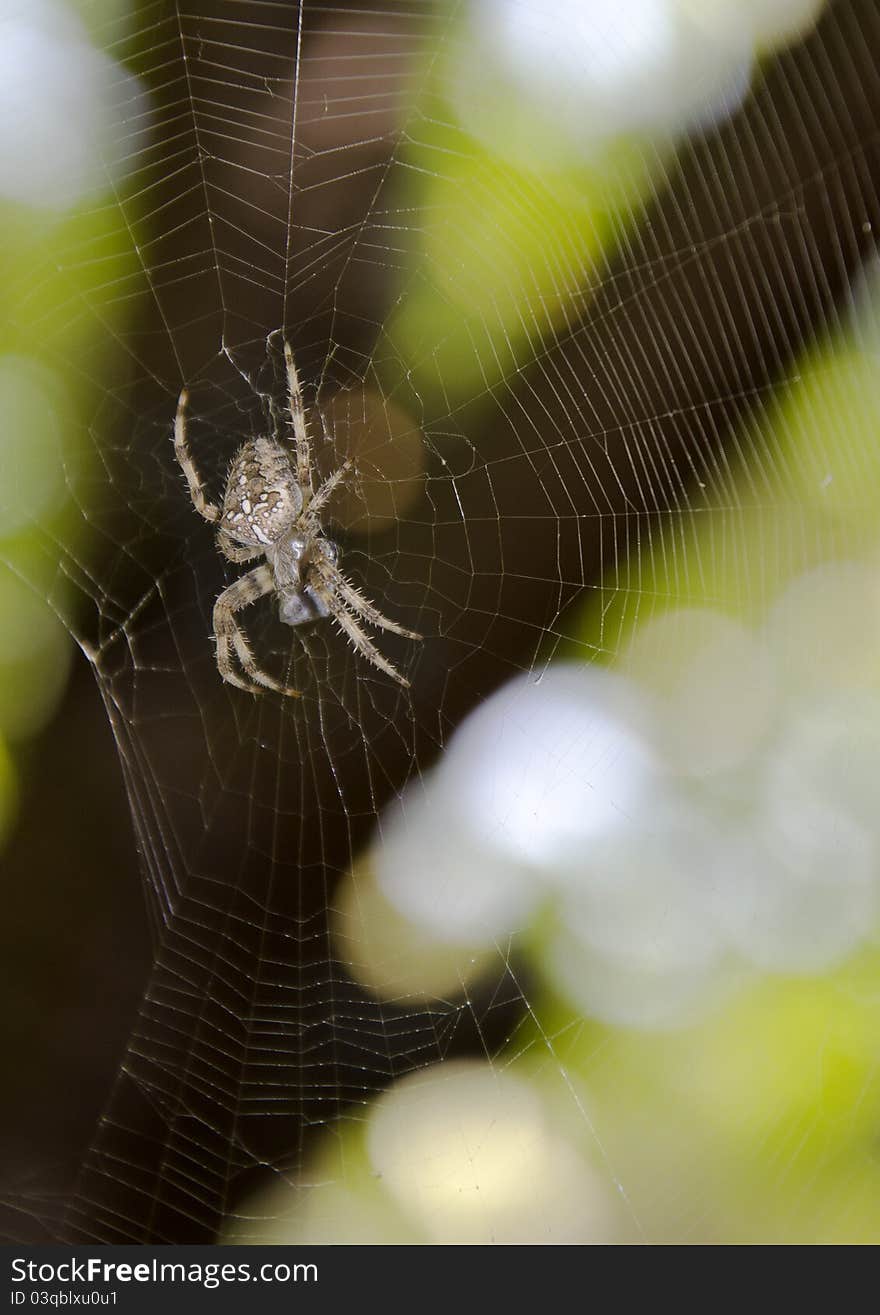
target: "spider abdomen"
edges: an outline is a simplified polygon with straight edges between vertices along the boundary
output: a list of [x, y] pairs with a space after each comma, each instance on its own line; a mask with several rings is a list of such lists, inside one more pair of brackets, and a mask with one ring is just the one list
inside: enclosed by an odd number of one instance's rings
[[302, 510], [303, 500], [289, 457], [283, 448], [272, 439], [258, 438], [244, 444], [234, 458], [229, 472], [220, 520], [220, 527], [239, 543], [265, 546], [274, 543], [296, 519]]

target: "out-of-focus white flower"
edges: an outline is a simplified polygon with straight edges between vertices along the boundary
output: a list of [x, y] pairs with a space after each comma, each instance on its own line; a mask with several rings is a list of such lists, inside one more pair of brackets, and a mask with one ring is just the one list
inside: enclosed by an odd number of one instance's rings
[[486, 842], [482, 832], [469, 828], [440, 784], [429, 778], [424, 796], [411, 792], [382, 819], [382, 842], [375, 847], [373, 859], [377, 881], [386, 900], [402, 915], [439, 942], [462, 945], [490, 944], [522, 928], [543, 891], [533, 872]]
[[757, 635], [712, 610], [683, 609], [642, 626], [625, 652], [619, 674], [572, 664], [553, 666], [538, 681], [523, 675], [495, 693], [457, 730], [441, 766], [385, 820], [374, 860], [384, 897], [428, 937], [469, 947], [506, 946], [509, 935], [526, 929], [540, 907], [549, 913], [538, 951], [546, 976], [577, 1008], [607, 1023], [650, 1028], [678, 1026], [693, 1019], [753, 972], [821, 972], [835, 966], [876, 934], [880, 885], [880, 814], [875, 805], [880, 774], [880, 697], [871, 690], [880, 656], [875, 575], [866, 565], [842, 564], [813, 571], [789, 587]]
[[866, 831], [829, 809], [801, 818], [801, 832], [783, 841], [769, 821], [740, 836], [732, 848], [717, 855], [716, 890], [719, 929], [746, 960], [766, 972], [820, 973], [837, 966], [871, 935], [877, 916], [876, 849]]
[[648, 800], [628, 828], [585, 848], [580, 865], [561, 874], [556, 929], [543, 948], [543, 963], [551, 981], [583, 1010], [606, 1023], [648, 1027], [679, 1025], [714, 1003], [727, 988], [731, 975], [728, 946], [716, 923], [713, 899], [713, 871], [719, 850], [730, 842], [725, 828], [672, 794], [668, 798]]
[[769, 51], [794, 41], [803, 36], [813, 27], [821, 12], [826, 0], [673, 0], [676, 7], [695, 21], [705, 25], [720, 35], [733, 30], [736, 41], [744, 37], [760, 51]]
[[608, 1242], [614, 1235], [620, 1216], [605, 1180], [573, 1141], [559, 1129], [559, 1121], [529, 1078], [481, 1063], [461, 1061], [432, 1065], [399, 1080], [372, 1104], [366, 1115], [366, 1163], [361, 1163], [361, 1148], [349, 1145], [341, 1161], [331, 1148], [296, 1184], [278, 1182], [251, 1197], [226, 1221], [222, 1242], [254, 1245], [318, 1243], [423, 1243], [504, 1244]]
[[641, 959], [658, 973], [709, 964], [718, 958], [721, 948], [711, 913], [711, 874], [718, 850], [729, 841], [724, 829], [711, 823], [699, 810], [675, 801], [660, 809], [647, 800], [642, 815], [633, 819], [630, 829], [587, 847], [577, 868], [564, 873], [559, 888], [560, 921], [577, 937], [586, 953], [591, 947], [612, 954], [626, 952], [632, 961]]
[[462, 1062], [439, 1065], [406, 1077], [383, 1095], [374, 1107], [366, 1136], [371, 1163], [386, 1189], [433, 1243], [578, 1243], [603, 1241], [608, 1235], [611, 1210], [597, 1177], [574, 1146], [554, 1131], [536, 1091], [523, 1078], [479, 1064]]
[[743, 976], [735, 962], [718, 960], [712, 952], [672, 965], [665, 946], [658, 942], [656, 959], [650, 952], [650, 944], [634, 949], [601, 950], [586, 946], [573, 927], [561, 925], [550, 940], [542, 960], [545, 972], [553, 987], [579, 1011], [606, 1024], [650, 1030], [664, 1030], [690, 1024], [725, 1000], [732, 986]]
[[[372, 855], [354, 867], [335, 892], [331, 914], [332, 933], [338, 954], [350, 975], [378, 997], [410, 1006], [419, 998], [452, 1000], [467, 994], [471, 982], [489, 971], [503, 971], [495, 937], [462, 918], [458, 909], [453, 916], [445, 906], [440, 915], [429, 901], [431, 892], [425, 891], [417, 908], [418, 920], [407, 918], [403, 911], [389, 900], [376, 882], [375, 863]], [[400, 872], [404, 885], [402, 902], [406, 906], [414, 901], [407, 881], [409, 869], [404, 863]], [[472, 855], [465, 858], [469, 867]]]
[[521, 929], [564, 863], [577, 860], [601, 835], [627, 828], [656, 789], [656, 770], [636, 728], [642, 711], [627, 682], [601, 670], [560, 663], [541, 676], [516, 678], [474, 711], [454, 736], [442, 764], [418, 791], [412, 790], [383, 818], [381, 840], [373, 855], [377, 879], [385, 896], [401, 913], [439, 939], [462, 944], [487, 943]]
[[516, 861], [551, 869], [571, 855], [578, 856], [596, 836], [627, 827], [655, 786], [656, 767], [639, 727], [647, 715], [631, 683], [598, 667], [560, 663], [539, 676], [516, 677], [475, 710], [452, 738], [440, 777], [456, 808], [493, 848]]
[[635, 133], [649, 140], [676, 135], [733, 113], [747, 93], [755, 56], [805, 33], [821, 9], [821, 0], [624, 0], [609, 5], [605, 0], [471, 0], [461, 39], [451, 65], [451, 96], [468, 130], [496, 150], [523, 158], [551, 158], [554, 148], [591, 155], [612, 139]]
[[791, 846], [810, 835], [818, 817], [824, 823], [837, 817], [843, 830], [854, 824], [880, 843], [880, 810], [877, 803], [880, 790], [880, 697], [867, 690], [835, 694], [832, 687], [823, 699], [794, 706], [769, 760], [765, 788], [766, 807], [771, 810], [775, 829]]
[[776, 669], [765, 645], [740, 623], [711, 609], [677, 609], [639, 627], [620, 667], [651, 699], [646, 726], [656, 756], [670, 770], [697, 777], [731, 771], [753, 755], [772, 725], [776, 699]]
[[869, 689], [876, 680], [878, 655], [880, 651], [880, 571], [860, 562], [841, 561], [822, 564], [793, 580], [770, 610], [762, 628], [766, 643], [784, 677], [779, 693], [799, 703], [798, 717], [808, 711], [809, 701], [824, 702], [830, 689]]
[[58, 0], [0, 0], [0, 197], [56, 212], [70, 208], [120, 171], [126, 157], [134, 156], [145, 101], [135, 78], [92, 46], [79, 19]]

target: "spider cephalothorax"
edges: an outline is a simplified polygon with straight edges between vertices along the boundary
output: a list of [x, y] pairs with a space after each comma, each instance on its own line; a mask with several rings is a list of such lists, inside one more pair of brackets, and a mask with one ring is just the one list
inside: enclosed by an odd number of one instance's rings
[[[194, 508], [208, 521], [218, 526], [218, 546], [229, 561], [242, 564], [262, 556], [266, 560], [226, 588], [217, 599], [212, 613], [218, 670], [225, 681], [255, 692], [261, 687], [296, 697], [300, 694], [261, 670], [234, 615], [265, 594], [276, 594], [281, 621], [292, 626], [330, 615], [365, 659], [406, 687], [410, 683], [384, 658], [364, 631], [364, 623], [416, 640], [421, 637], [384, 617], [340, 571], [338, 548], [322, 531], [321, 512], [351, 466], [347, 461], [314, 491], [312, 454], [301, 387], [290, 347], [285, 343], [289, 404], [295, 451], [295, 464], [285, 447], [273, 438], [259, 438], [245, 442], [232, 460], [221, 507], [209, 502], [188, 446], [186, 425], [187, 389], [180, 393], [174, 428], [175, 452], [187, 481]], [[235, 669], [236, 657], [245, 675]]]

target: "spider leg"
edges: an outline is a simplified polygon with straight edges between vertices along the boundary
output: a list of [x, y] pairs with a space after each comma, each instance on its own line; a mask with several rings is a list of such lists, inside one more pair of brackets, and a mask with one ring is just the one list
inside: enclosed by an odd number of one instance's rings
[[312, 492], [312, 472], [311, 449], [308, 433], [308, 428], [302, 391], [292, 351], [289, 345], [285, 340], [284, 352], [287, 375], [290, 413], [294, 434], [296, 453], [296, 465], [297, 481], [303, 494], [304, 508], [310, 504]]
[[192, 502], [197, 512], [210, 522], [216, 522], [220, 516], [220, 508], [207, 501], [203, 483], [196, 467], [188, 446], [186, 427], [186, 410], [188, 402], [188, 390], [184, 387], [179, 396], [174, 428], [174, 440], [175, 454], [187, 481]]
[[351, 467], [351, 460], [346, 460], [321, 486], [308, 503], [305, 514], [310, 527], [316, 532], [320, 529], [318, 523], [318, 513], [325, 505], [340, 482], [344, 479]]
[[342, 599], [348, 610], [375, 626], [413, 640], [422, 640], [421, 635], [403, 627], [383, 615], [341, 572], [336, 566], [325, 558], [314, 557], [311, 570], [318, 572], [329, 587]]
[[364, 631], [358, 621], [347, 609], [343, 601], [328, 583], [312, 578], [309, 587], [356, 649], [368, 661], [404, 687], [409, 688], [410, 682], [398, 672], [394, 666], [378, 651]]
[[[288, 696], [301, 697], [301, 692], [282, 684], [259, 668], [244, 633], [236, 622], [234, 614], [273, 590], [273, 578], [268, 565], [263, 564], [229, 585], [217, 598], [213, 612], [213, 625], [217, 648], [217, 665], [221, 676], [225, 681], [251, 692], [257, 692], [263, 687]], [[249, 681], [239, 675], [234, 666], [235, 656]]]
[[242, 564], [265, 554], [265, 547], [259, 546], [239, 545], [223, 530], [219, 530], [217, 538], [217, 543], [220, 550], [229, 561], [238, 564]]

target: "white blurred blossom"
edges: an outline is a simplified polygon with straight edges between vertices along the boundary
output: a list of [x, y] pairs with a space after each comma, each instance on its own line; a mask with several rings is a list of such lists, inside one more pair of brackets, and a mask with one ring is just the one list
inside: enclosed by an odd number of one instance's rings
[[595, 1175], [576, 1148], [557, 1133], [536, 1090], [523, 1078], [473, 1062], [446, 1063], [409, 1075], [384, 1094], [373, 1108], [367, 1132], [367, 1149], [374, 1168], [389, 1193], [432, 1242], [484, 1244], [575, 1243], [605, 1241], [612, 1212]]
[[[459, 728], [439, 769], [385, 819], [374, 862], [386, 900], [424, 934], [462, 944], [503, 946], [545, 910], [546, 931], [536, 944], [548, 981], [579, 1010], [610, 1024], [669, 1028], [689, 1021], [754, 972], [817, 973], [832, 969], [876, 934], [880, 888], [880, 816], [875, 801], [880, 769], [880, 698], [869, 685], [880, 652], [873, 616], [875, 580], [869, 568], [839, 564], [795, 580], [756, 633], [711, 610], [676, 610], [640, 628], [617, 674], [574, 664], [553, 666], [538, 680], [521, 676], [494, 694]], [[822, 620], [836, 607], [842, 624], [830, 637]]]
[[804, 35], [819, 14], [822, 0], [618, 0], [612, 5], [600, 0], [470, 0], [463, 35], [452, 66], [451, 96], [467, 129], [498, 151], [546, 159], [554, 144], [590, 155], [610, 140], [634, 133], [649, 140], [686, 131], [731, 114], [746, 96], [757, 56]]
[[92, 45], [78, 17], [60, 0], [0, 0], [0, 197], [51, 211], [65, 211], [113, 178], [136, 150], [145, 101], [136, 79]]
[[473, 712], [454, 736], [440, 766], [427, 781], [408, 791], [401, 802], [384, 816], [374, 860], [378, 882], [387, 900], [419, 927], [429, 927], [437, 939], [464, 944], [504, 938], [521, 928], [557, 878], [560, 866], [577, 860], [599, 837], [628, 828], [655, 787], [656, 773], [648, 750], [635, 727], [643, 714], [628, 683], [602, 670], [558, 664], [538, 679], [523, 676], [509, 683]]
[[558, 1112], [529, 1077], [475, 1061], [452, 1061], [426, 1067], [395, 1082], [365, 1111], [365, 1156], [349, 1144], [343, 1167], [330, 1151], [296, 1185], [279, 1181], [246, 1201], [227, 1220], [220, 1241], [249, 1245], [318, 1243], [323, 1244], [575, 1244], [608, 1242], [614, 1237], [620, 1214], [612, 1187], [572, 1139], [560, 1130]]

